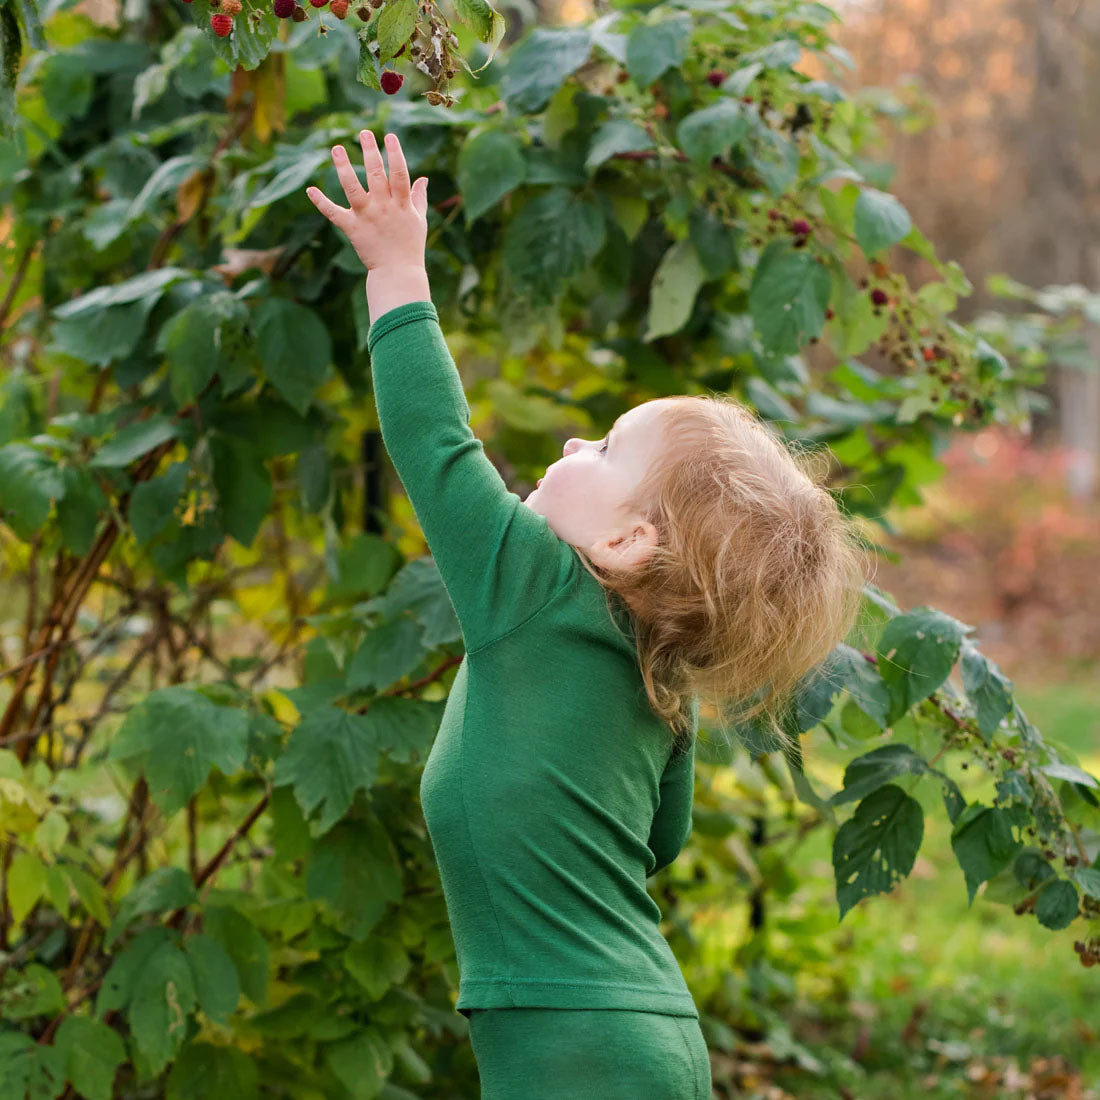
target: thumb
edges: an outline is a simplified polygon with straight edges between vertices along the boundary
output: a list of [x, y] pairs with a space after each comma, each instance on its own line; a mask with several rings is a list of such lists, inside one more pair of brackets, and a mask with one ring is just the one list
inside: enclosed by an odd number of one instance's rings
[[427, 193], [428, 181], [427, 177], [420, 177], [416, 181], [413, 187], [413, 203], [415, 207], [421, 215], [426, 216], [427, 206]]

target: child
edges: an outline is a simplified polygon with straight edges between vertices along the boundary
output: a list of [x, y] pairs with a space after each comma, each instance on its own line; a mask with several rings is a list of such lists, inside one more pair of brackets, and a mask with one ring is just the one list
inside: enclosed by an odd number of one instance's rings
[[332, 151], [350, 209], [337, 206], [313, 187], [307, 192], [322, 214], [346, 234], [368, 269], [369, 351], [381, 432], [454, 606], [466, 647], [422, 778], [420, 794], [454, 936], [460, 981], [456, 1010], [467, 1017], [484, 1100], [696, 1100], [711, 1097], [710, 1061], [691, 994], [659, 924], [661, 913], [644, 880], [676, 859], [690, 833], [699, 693], [744, 699], [766, 682], [768, 692], [748, 710], [773, 720], [776, 702], [845, 635], [853, 613], [855, 561], [836, 505], [768, 431], [731, 399], [671, 396], [625, 412], [601, 442], [571, 440], [526, 501], [509, 491], [469, 427], [469, 409], [432, 302], [423, 257], [426, 239], [426, 178], [412, 186], [398, 140], [388, 134], [389, 176], [371, 131], [361, 132], [368, 190], [364, 190], [341, 146]]

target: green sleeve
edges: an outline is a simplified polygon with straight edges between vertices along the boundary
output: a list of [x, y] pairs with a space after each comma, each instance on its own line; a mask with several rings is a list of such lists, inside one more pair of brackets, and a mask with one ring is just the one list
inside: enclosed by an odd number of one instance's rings
[[673, 862], [686, 844], [692, 829], [691, 814], [694, 790], [695, 737], [693, 735], [689, 749], [673, 755], [667, 763], [659, 785], [660, 799], [658, 808], [654, 816], [647, 844], [656, 859], [655, 867], [646, 874], [649, 878]]
[[545, 519], [509, 490], [469, 426], [470, 411], [455, 364], [443, 336], [434, 304], [428, 300], [408, 303], [388, 311], [370, 325], [367, 343], [382, 440], [413, 508], [458, 619], [468, 653], [495, 641], [536, 614], [569, 579], [573, 550], [551, 530]]

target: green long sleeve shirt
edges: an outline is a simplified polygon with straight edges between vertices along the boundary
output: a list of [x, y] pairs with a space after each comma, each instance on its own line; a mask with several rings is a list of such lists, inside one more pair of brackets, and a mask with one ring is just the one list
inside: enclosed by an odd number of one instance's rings
[[662, 914], [646, 888], [646, 878], [675, 860], [690, 834], [698, 703], [692, 700], [693, 736], [688, 750], [673, 752], [670, 730], [651, 711], [639, 670], [630, 622], [617, 596], [612, 598], [621, 635], [608, 615], [603, 588], [584, 568], [575, 551], [507, 487], [469, 426], [469, 407], [431, 300], [403, 304], [375, 319], [367, 337], [382, 439], [409, 498], [459, 621], [465, 648], [420, 784], [421, 805], [438, 865], [460, 971], [456, 1011], [497, 1007], [615, 1008], [697, 1017], [698, 1012], [672, 950], [658, 927]]

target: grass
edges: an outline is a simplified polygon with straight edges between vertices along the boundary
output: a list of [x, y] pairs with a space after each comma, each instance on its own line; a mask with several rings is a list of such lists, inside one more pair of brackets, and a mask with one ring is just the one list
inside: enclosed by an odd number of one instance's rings
[[[814, 940], [835, 973], [837, 954], [846, 956], [841, 969], [849, 987], [844, 998], [828, 995], [813, 964], [798, 968], [798, 1008], [783, 1013], [792, 1033], [817, 1055], [825, 1048], [857, 1055], [864, 1076], [839, 1073], [828, 1083], [797, 1070], [776, 1072], [770, 1079], [801, 1100], [840, 1096], [840, 1084], [859, 1100], [956, 1097], [1100, 1097], [1100, 967], [1082, 968], [1071, 945], [1086, 934], [1081, 920], [1058, 932], [1039, 926], [1033, 914], [1017, 917], [1009, 906], [988, 902], [981, 887], [969, 908], [963, 875], [949, 843], [951, 829], [936, 785], [923, 780], [912, 792], [925, 809], [925, 835], [914, 871], [888, 896], [869, 898], [848, 912], [838, 925], [829, 831], [816, 830], [792, 858], [801, 886], [782, 906], [784, 916], [819, 921], [824, 910], [832, 918]], [[1062, 683], [1015, 685], [1018, 702], [1046, 740], [1074, 753], [1080, 766], [1100, 777], [1100, 684], [1095, 676]], [[809, 772], [839, 786], [844, 763], [856, 753], [838, 749], [819, 731], [805, 747]], [[991, 802], [994, 785], [983, 769], [962, 770], [945, 756], [939, 762], [970, 799]], [[788, 938], [772, 934], [776, 946], [796, 957], [808, 934], [803, 930]], [[1073, 1092], [1074, 1078], [1092, 1092]], [[1044, 1071], [1051, 1079], [1045, 1092], [1039, 1077]]]

